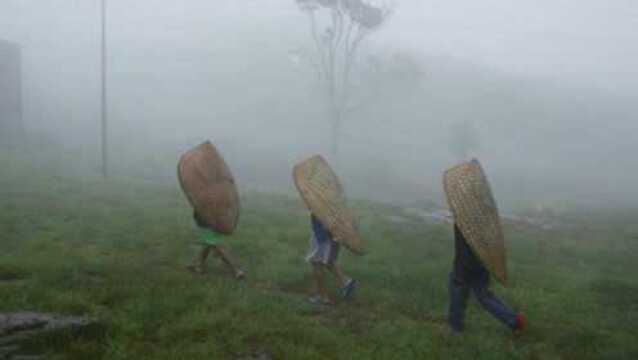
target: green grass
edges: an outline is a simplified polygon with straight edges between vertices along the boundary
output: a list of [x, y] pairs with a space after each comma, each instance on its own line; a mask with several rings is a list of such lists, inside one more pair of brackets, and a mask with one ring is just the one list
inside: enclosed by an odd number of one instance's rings
[[[395, 225], [387, 217], [400, 209], [363, 201], [355, 202], [369, 254], [360, 258], [343, 251], [339, 263], [362, 284], [353, 302], [322, 311], [306, 303], [305, 298], [311, 292], [310, 269], [303, 261], [309, 236], [309, 217], [297, 197], [242, 192], [243, 210], [239, 230], [227, 244], [248, 275], [246, 282], [236, 282], [220, 264], [211, 258], [209, 277], [196, 277], [183, 269], [194, 255], [191, 211], [176, 184], [158, 184], [132, 179], [67, 178], [44, 173], [5, 155], [0, 163], [0, 312], [31, 310], [88, 315], [100, 321], [107, 329], [98, 336], [85, 336], [73, 341], [45, 346], [52, 359], [230, 359], [256, 352], [267, 352], [277, 359], [623, 359], [638, 359], [638, 280], [635, 275], [638, 258], [638, 230], [635, 214], [577, 214], [568, 219], [576, 226], [552, 232], [507, 228], [511, 283], [507, 289], [495, 284], [494, 291], [516, 308], [524, 308], [530, 319], [529, 331], [517, 339], [473, 302], [468, 309], [466, 334], [459, 338], [448, 338], [445, 322], [447, 299], [446, 281], [453, 255], [451, 229], [445, 225], [430, 225], [414, 219]], [[539, 254], [539, 239], [545, 243], [544, 254]]]

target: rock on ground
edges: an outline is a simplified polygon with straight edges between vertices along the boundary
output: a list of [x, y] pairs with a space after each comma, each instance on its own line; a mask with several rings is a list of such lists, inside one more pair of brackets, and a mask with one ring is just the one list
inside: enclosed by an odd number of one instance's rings
[[58, 331], [63, 331], [67, 330], [73, 333], [81, 330], [95, 323], [85, 317], [33, 312], [17, 312], [13, 313], [0, 313], [0, 360], [36, 359], [41, 358], [35, 354], [31, 354], [27, 344], [37, 341], [38, 337], [45, 335], [49, 335]]

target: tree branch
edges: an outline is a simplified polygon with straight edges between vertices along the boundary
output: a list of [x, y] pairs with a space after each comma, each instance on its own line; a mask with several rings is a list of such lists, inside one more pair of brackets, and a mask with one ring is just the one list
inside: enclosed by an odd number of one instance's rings
[[[350, 90], [350, 77], [353, 65], [356, 59], [357, 50], [360, 44], [368, 33], [360, 24], [355, 24], [352, 22], [349, 31], [350, 33], [352, 29], [356, 29], [355, 39], [350, 43], [346, 50], [345, 57], [344, 72], [342, 80], [343, 95], [340, 106], [343, 110], [347, 114], [350, 110], [345, 109], [349, 100]], [[351, 36], [348, 33], [348, 38]]]
[[317, 34], [316, 23], [313, 11], [308, 11], [311, 27], [311, 35], [314, 41], [320, 61], [321, 68], [320, 69], [320, 77], [322, 74], [327, 76], [326, 72], [325, 55], [319, 39]]

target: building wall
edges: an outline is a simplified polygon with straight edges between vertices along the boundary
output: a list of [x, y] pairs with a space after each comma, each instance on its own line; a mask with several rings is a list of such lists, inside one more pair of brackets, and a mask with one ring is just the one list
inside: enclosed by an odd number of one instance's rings
[[0, 39], [0, 146], [15, 145], [22, 141], [24, 130], [22, 121], [21, 78], [21, 62], [20, 47], [16, 44], [5, 41]]

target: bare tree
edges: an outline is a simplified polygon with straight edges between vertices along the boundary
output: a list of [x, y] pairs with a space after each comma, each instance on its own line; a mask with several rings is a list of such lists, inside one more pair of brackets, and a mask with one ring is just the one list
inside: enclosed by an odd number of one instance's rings
[[[358, 54], [362, 42], [372, 33], [380, 28], [386, 21], [391, 12], [390, 6], [375, 4], [370, 1], [356, 0], [295, 0], [300, 9], [307, 14], [310, 26], [310, 32], [314, 46], [314, 55], [305, 58], [306, 62], [316, 71], [316, 75], [322, 86], [322, 91], [327, 109], [328, 116], [332, 123], [331, 137], [332, 141], [331, 152], [336, 165], [339, 160], [339, 151], [340, 137], [343, 123], [348, 113], [366, 104], [373, 98], [372, 94], [356, 99], [353, 95], [354, 84], [352, 78], [354, 70], [362, 64], [357, 62]], [[373, 69], [376, 64], [369, 62]]]

